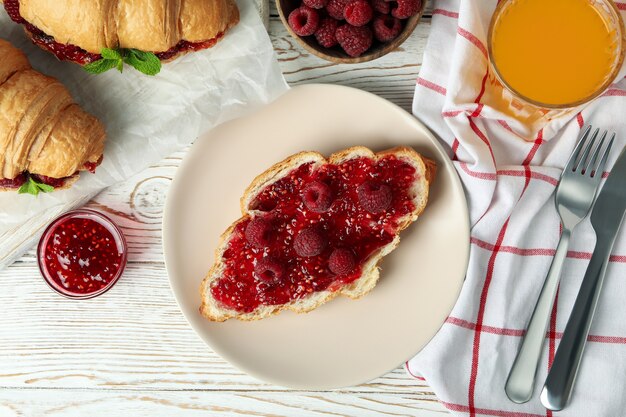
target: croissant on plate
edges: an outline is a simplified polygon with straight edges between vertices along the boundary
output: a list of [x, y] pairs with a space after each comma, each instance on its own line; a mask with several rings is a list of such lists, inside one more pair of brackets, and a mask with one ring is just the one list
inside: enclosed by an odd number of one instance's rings
[[79, 171], [87, 170], [93, 172], [102, 160], [105, 137], [104, 127], [95, 117], [81, 109], [73, 100], [68, 91], [58, 80], [44, 75], [32, 69], [28, 60], [24, 54], [5, 40], [0, 39], [0, 121], [0, 190], [15, 190], [32, 181], [56, 188], [67, 188], [78, 179]]
[[188, 52], [212, 47], [227, 31], [239, 21], [239, 11], [234, 0], [4, 0], [4, 8], [13, 21], [24, 25], [26, 32], [38, 46], [55, 54], [59, 59], [72, 61], [82, 65], [101, 59], [101, 49], [129, 48], [154, 53], [163, 61], [168, 61]]

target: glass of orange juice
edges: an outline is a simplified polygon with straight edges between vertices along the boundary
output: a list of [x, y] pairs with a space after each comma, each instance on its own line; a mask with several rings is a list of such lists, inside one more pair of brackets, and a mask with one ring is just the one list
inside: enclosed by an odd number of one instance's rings
[[624, 27], [619, 11], [611, 0], [501, 0], [497, 6], [490, 25], [488, 45], [490, 62], [494, 73], [506, 92], [511, 94], [510, 101], [519, 111], [528, 105], [536, 108], [545, 115], [560, 109], [570, 109], [587, 102], [600, 95], [615, 79], [622, 65], [624, 54]]

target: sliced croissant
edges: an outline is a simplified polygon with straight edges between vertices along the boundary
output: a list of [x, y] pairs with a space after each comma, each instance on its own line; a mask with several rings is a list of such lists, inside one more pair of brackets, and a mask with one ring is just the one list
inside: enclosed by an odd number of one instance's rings
[[[400, 244], [400, 233], [418, 218], [428, 203], [429, 189], [436, 173], [436, 164], [411, 148], [399, 147], [376, 153], [360, 145], [334, 153], [328, 159], [316, 152], [301, 152], [277, 163], [255, 178], [245, 191], [241, 201], [242, 216], [223, 233], [215, 253], [214, 263], [201, 285], [201, 314], [210, 321], [224, 321], [231, 318], [247, 321], [262, 319], [288, 309], [298, 313], [307, 313], [338, 296], [361, 298], [375, 287], [380, 275], [378, 264]], [[365, 208], [356, 187], [374, 178], [386, 185], [395, 204], [375, 213]], [[326, 209], [315, 211], [306, 203], [306, 188], [314, 183], [324, 184], [330, 197]], [[296, 247], [299, 234], [307, 229], [316, 231], [323, 243], [316, 254], [302, 254]], [[332, 271], [330, 255], [338, 249], [350, 252], [354, 263], [342, 272]], [[248, 229], [252, 222], [260, 220], [271, 228], [271, 233], [263, 235], [258, 243]], [[367, 174], [358, 167], [373, 167]], [[273, 207], [269, 210], [262, 208], [266, 202]]]
[[20, 187], [20, 179], [30, 175], [51, 180], [54, 185], [65, 188], [77, 179], [77, 172], [97, 165], [101, 160], [104, 147], [105, 131], [101, 123], [93, 116], [82, 110], [72, 99], [66, 88], [55, 79], [44, 75], [32, 69], [25, 55], [6, 41], [0, 39], [0, 121], [0, 189], [11, 189]]
[[[36, 43], [45, 48], [54, 52], [64, 46], [76, 46], [90, 54], [99, 54], [103, 48], [130, 48], [161, 54], [160, 58], [168, 60], [188, 51], [210, 47], [231, 27], [239, 21], [239, 11], [234, 0], [46, 0], [4, 0], [5, 8], [13, 20], [26, 24], [27, 31]], [[52, 37], [60, 46], [49, 47], [51, 40], [46, 38]], [[82, 64], [84, 60], [79, 57], [75, 60]]]

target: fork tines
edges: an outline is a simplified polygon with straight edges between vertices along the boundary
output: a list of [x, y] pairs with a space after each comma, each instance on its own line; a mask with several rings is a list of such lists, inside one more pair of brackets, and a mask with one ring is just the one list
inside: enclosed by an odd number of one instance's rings
[[588, 125], [584, 132], [566, 166], [566, 169], [575, 172], [580, 170], [582, 175], [587, 175], [590, 177], [595, 177], [598, 171], [602, 172], [611, 149], [615, 138], [615, 133], [612, 134], [607, 146], [604, 147], [608, 133], [606, 130], [602, 133], [599, 140], [597, 140], [599, 132], [598, 128], [589, 136], [592, 126]]

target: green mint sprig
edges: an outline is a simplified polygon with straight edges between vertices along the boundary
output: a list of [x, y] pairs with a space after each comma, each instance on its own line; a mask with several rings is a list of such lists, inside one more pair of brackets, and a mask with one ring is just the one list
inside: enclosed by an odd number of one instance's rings
[[102, 48], [101, 53], [102, 59], [90, 63], [83, 66], [83, 69], [92, 74], [99, 74], [115, 68], [122, 73], [124, 63], [128, 64], [144, 74], [153, 76], [159, 73], [161, 68], [161, 61], [154, 53], [142, 51], [135, 49], [128, 49], [122, 48], [116, 49]]
[[29, 177], [27, 181], [18, 189], [18, 194], [30, 194], [36, 196], [41, 192], [47, 193], [54, 191], [54, 187], [50, 186], [50, 185], [38, 182], [31, 177]]

